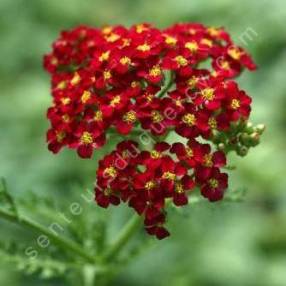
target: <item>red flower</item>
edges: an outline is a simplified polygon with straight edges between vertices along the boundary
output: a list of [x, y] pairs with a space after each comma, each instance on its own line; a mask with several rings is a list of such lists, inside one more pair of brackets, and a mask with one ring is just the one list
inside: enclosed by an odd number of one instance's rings
[[143, 173], [138, 174], [134, 176], [133, 186], [135, 191], [134, 195], [130, 197], [129, 205], [135, 209], [139, 214], [143, 214], [148, 220], [152, 220], [161, 215], [161, 211], [164, 206], [164, 198], [163, 191], [160, 187], [158, 180], [155, 173], [151, 170], [148, 170]]
[[189, 140], [187, 146], [186, 146], [182, 143], [174, 143], [171, 148], [170, 151], [171, 153], [175, 153], [178, 159], [186, 163], [191, 167], [193, 168], [202, 163], [203, 161], [204, 153], [202, 149], [203, 149], [201, 144], [194, 140]]
[[164, 77], [162, 68], [157, 64], [154, 65], [150, 67], [145, 67], [147, 68], [143, 70], [138, 72], [138, 76], [140, 76], [144, 78], [152, 84], [156, 84], [160, 83], [163, 79], [163, 77]]
[[143, 36], [138, 36], [133, 39], [131, 48], [134, 50], [133, 55], [135, 58], [142, 59], [146, 59], [156, 55], [160, 54], [161, 50], [161, 45], [162, 39], [160, 34], [154, 33], [150, 33], [149, 37]]
[[249, 69], [250, 70], [254, 70], [256, 69], [256, 65], [255, 64], [251, 58], [246, 52], [245, 50], [240, 47], [233, 45], [226, 47], [227, 53], [229, 57], [238, 62], [243, 66]]
[[213, 168], [209, 177], [207, 181], [202, 184], [201, 188], [201, 192], [203, 196], [207, 198], [211, 201], [215, 201], [220, 200], [223, 198], [224, 192], [228, 186], [228, 175], [224, 173], [221, 173], [219, 169], [217, 168]]
[[107, 189], [101, 190], [99, 188], [95, 188], [95, 199], [99, 206], [104, 207], [102, 208], [107, 208], [110, 204], [117, 205], [120, 203], [120, 199], [115, 195], [111, 189]]
[[200, 89], [199, 90], [196, 94], [198, 96], [195, 96], [194, 101], [195, 105], [199, 105], [204, 104], [205, 108], [209, 110], [217, 110], [219, 109], [221, 105], [221, 101], [223, 100], [224, 96], [223, 89], [214, 82], [210, 80], [202, 80], [198, 82], [196, 87]]
[[225, 106], [227, 110], [228, 114], [228, 115], [232, 121], [236, 121], [240, 119], [241, 117], [245, 119], [247, 119], [249, 116], [251, 109], [250, 105], [252, 101], [250, 97], [243, 91], [239, 90], [237, 85], [235, 82], [231, 81], [226, 84], [226, 97]]
[[129, 134], [136, 123], [138, 119], [137, 117], [137, 113], [135, 108], [136, 107], [131, 104], [127, 108], [118, 115], [118, 118], [115, 123], [116, 128], [118, 132], [119, 133], [124, 135]]
[[220, 168], [225, 166], [226, 164], [226, 158], [225, 154], [221, 151], [216, 151], [213, 153], [211, 153], [211, 149], [210, 145], [206, 144], [204, 144], [200, 146], [203, 155], [201, 164], [196, 166], [195, 171], [195, 175], [197, 180], [202, 182], [208, 179], [210, 176], [213, 168]]
[[174, 161], [171, 157], [167, 156], [166, 156], [162, 158], [162, 163], [160, 167], [159, 168], [159, 173], [161, 177], [160, 183], [161, 187], [166, 193], [167, 195], [171, 195], [173, 193], [176, 181], [180, 179], [185, 175], [187, 174], [187, 170], [181, 163], [177, 162]]
[[[79, 156], [83, 158], [91, 158], [93, 150], [104, 146], [107, 141], [114, 142], [113, 134], [117, 132], [122, 137], [129, 138], [119, 143], [111, 153], [106, 155], [100, 160], [96, 174], [95, 201], [101, 206], [117, 205], [121, 202], [126, 203], [144, 218], [144, 224], [146, 231], [160, 239], [170, 236], [165, 226], [166, 218], [166, 201], [172, 201], [177, 207], [187, 204], [190, 191], [196, 186], [201, 188], [202, 195], [213, 201], [221, 199], [227, 187], [227, 174], [221, 173], [220, 168], [226, 165], [226, 154], [215, 150], [216, 143], [220, 149], [225, 145], [217, 143], [217, 136], [227, 144], [236, 122], [248, 119], [251, 108], [251, 98], [231, 79], [237, 76], [246, 68], [253, 71], [256, 67], [251, 58], [244, 49], [235, 45], [228, 34], [223, 28], [207, 27], [198, 23], [182, 23], [160, 30], [146, 23], [127, 28], [122, 26], [106, 26], [100, 29], [82, 26], [61, 33], [58, 39], [53, 43], [51, 52], [43, 57], [43, 66], [51, 75], [52, 106], [48, 110], [47, 115], [50, 125], [47, 135], [48, 148], [55, 154], [65, 147], [76, 149]], [[136, 141], [130, 140], [134, 128], [143, 132], [137, 136]], [[174, 130], [178, 135], [170, 137], [166, 136]], [[207, 68], [204, 61], [210, 61], [211, 67]]]
[[191, 177], [186, 175], [179, 181], [175, 182], [174, 190], [173, 199], [174, 204], [178, 206], [182, 206], [188, 204], [188, 191], [189, 191], [194, 188], [195, 184], [195, 182], [190, 178]]
[[76, 148], [77, 150], [78, 155], [83, 158], [89, 158], [92, 156], [93, 150], [98, 148], [104, 145], [105, 143], [105, 135], [101, 130], [97, 129], [96, 130], [96, 125], [92, 124], [86, 125], [87, 124], [83, 124], [78, 126], [77, 130], [75, 132], [75, 137], [72, 141], [70, 145], [72, 148]]
[[47, 141], [49, 142], [48, 147], [49, 150], [56, 154], [57, 153], [59, 152], [61, 148], [69, 142], [67, 134], [64, 130], [59, 130], [49, 129], [47, 133]]
[[152, 134], [157, 135], [161, 135], [165, 133], [168, 128], [168, 127], [172, 126], [174, 122], [174, 118], [173, 118], [167, 115], [169, 115], [169, 107], [171, 112], [174, 110], [171, 103], [170, 104], [170, 105], [165, 106], [163, 105], [164, 99], [154, 98], [148, 107], [138, 111], [138, 117], [139, 117], [142, 128], [150, 130]]
[[168, 143], [164, 142], [159, 142], [161, 143], [156, 143], [153, 150], [149, 152], [150, 151], [142, 151], [138, 157], [138, 161], [139, 163], [144, 165], [147, 166], [152, 169], [156, 168], [161, 165], [163, 164], [162, 159], [165, 155], [167, 150], [168, 151], [170, 149], [170, 145]]
[[185, 109], [183, 113], [182, 111], [179, 117], [180, 118], [178, 123], [176, 126], [175, 131], [180, 135], [187, 138], [193, 138], [197, 137], [200, 133], [200, 132], [205, 131], [207, 127], [206, 126], [205, 113], [196, 109], [195, 105], [189, 103], [184, 104]]
[[165, 228], [164, 227], [155, 225], [156, 226], [146, 227], [146, 231], [151, 235], [155, 235], [159, 240], [163, 239], [169, 236], [170, 235], [169, 231]]
[[166, 54], [165, 58], [163, 60], [162, 65], [164, 69], [176, 71], [181, 75], [183, 75], [191, 71], [190, 66], [191, 62], [186, 52], [184, 53], [178, 53], [177, 51], [173, 50], [170, 51], [170, 52]]

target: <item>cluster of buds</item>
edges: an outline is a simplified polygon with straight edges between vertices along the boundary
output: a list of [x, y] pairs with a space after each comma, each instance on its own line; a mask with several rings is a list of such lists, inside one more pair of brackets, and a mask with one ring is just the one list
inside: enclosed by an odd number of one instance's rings
[[263, 133], [265, 129], [265, 124], [259, 124], [255, 126], [250, 122], [246, 120], [241, 120], [238, 122], [232, 123], [230, 127], [227, 131], [223, 133], [214, 131], [212, 135], [212, 142], [216, 145], [217, 149], [223, 151], [227, 153], [231, 151], [235, 151], [237, 155], [242, 157], [246, 156], [250, 148], [257, 146], [260, 142], [260, 138]]
[[[117, 145], [116, 149], [99, 161], [95, 191], [96, 201], [100, 206], [105, 207], [125, 202], [143, 216], [147, 232], [161, 239], [169, 235], [164, 225], [166, 218], [166, 202], [171, 201], [178, 206], [188, 204], [188, 193], [196, 187], [200, 189], [202, 195], [212, 201], [221, 200], [228, 185], [228, 176], [220, 170], [226, 163], [227, 146], [255, 146], [262, 127], [257, 127], [252, 133], [241, 131], [232, 136], [235, 126], [246, 125], [251, 109], [251, 99], [238, 85], [234, 80], [244, 69], [255, 70], [256, 66], [245, 50], [233, 43], [229, 35], [221, 28], [206, 27], [197, 23], [190, 24], [177, 24], [164, 30], [157, 29], [148, 24], [135, 25], [130, 28], [119, 26], [108, 26], [100, 29], [82, 26], [69, 31], [64, 31], [54, 43], [52, 52], [44, 57], [44, 67], [51, 74], [53, 105], [48, 110], [47, 116], [52, 125], [47, 134], [48, 148], [56, 154], [64, 146], [75, 149], [81, 158], [90, 158], [94, 150], [100, 148], [110, 139], [109, 134], [117, 133], [127, 138]], [[169, 133], [177, 134], [176, 142], [172, 144], [168, 143], [167, 137]], [[145, 138], [149, 136], [148, 145]], [[236, 143], [230, 141], [235, 138]]]

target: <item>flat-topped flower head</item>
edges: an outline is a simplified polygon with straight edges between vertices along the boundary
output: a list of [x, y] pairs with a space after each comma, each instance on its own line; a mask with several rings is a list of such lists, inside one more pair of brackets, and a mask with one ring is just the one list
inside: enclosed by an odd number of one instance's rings
[[91, 158], [95, 151], [109, 143], [119, 142], [114, 150], [99, 159], [96, 175], [95, 200], [102, 207], [125, 203], [143, 217], [146, 231], [160, 240], [170, 235], [165, 226], [167, 202], [172, 202], [178, 207], [188, 204], [188, 198], [194, 188], [199, 188], [202, 195], [212, 202], [222, 199], [228, 185], [228, 176], [220, 170], [226, 165], [226, 156], [229, 149], [245, 155], [243, 143], [256, 145], [260, 136], [258, 132], [249, 133], [249, 128], [246, 128], [251, 109], [251, 99], [234, 80], [244, 69], [255, 70], [255, 65], [247, 52], [235, 44], [224, 28], [208, 27], [198, 23], [179, 23], [165, 29], [160, 30], [149, 24], [141, 23], [128, 28], [123, 26], [107, 26], [100, 28], [81, 26], [62, 33], [52, 46], [52, 51], [44, 57], [44, 68], [51, 74], [51, 87], [52, 103], [47, 113], [50, 127], [47, 133], [48, 149], [56, 154], [65, 147], [74, 149], [81, 158]]

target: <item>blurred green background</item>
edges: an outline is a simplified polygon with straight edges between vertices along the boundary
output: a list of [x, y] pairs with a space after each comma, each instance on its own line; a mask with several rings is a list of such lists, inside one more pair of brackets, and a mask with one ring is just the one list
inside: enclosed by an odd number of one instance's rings
[[[286, 167], [286, 112], [286, 36], [285, 32], [286, 4], [284, 0], [263, 1], [257, 0], [218, 0], [214, 1], [200, 0], [159, 0], [155, 1], [141, 0], [111, 0], [107, 1], [87, 0], [0, 0], [0, 176], [6, 177], [12, 193], [18, 198], [25, 198], [30, 190], [41, 197], [48, 197], [55, 201], [68, 200], [74, 187], [79, 185], [77, 197], [84, 188], [92, 186], [96, 168], [96, 156], [91, 160], [80, 160], [74, 152], [66, 150], [55, 156], [48, 152], [45, 143], [45, 132], [49, 125], [44, 113], [51, 102], [49, 91], [49, 78], [42, 68], [42, 55], [50, 50], [50, 46], [60, 31], [81, 24], [100, 26], [106, 24], [118, 24], [129, 25], [141, 22], [150, 22], [161, 28], [177, 22], [198, 21], [207, 25], [224, 26], [231, 34], [236, 42], [241, 45], [240, 36], [249, 28], [255, 32], [244, 46], [250, 51], [260, 69], [255, 73], [245, 72], [239, 80], [241, 86], [254, 98], [252, 118], [253, 123], [266, 123], [267, 129], [260, 146], [252, 150], [246, 158], [240, 159], [232, 156], [239, 169], [232, 174], [231, 188], [246, 187], [248, 192], [244, 203], [199, 204], [189, 207], [182, 216], [175, 213], [169, 216], [169, 225], [172, 235], [168, 240], [157, 242], [150, 250], [145, 252], [115, 279], [114, 285], [172, 285], [176, 286], [201, 285], [257, 285], [286, 286]], [[23, 275], [8, 263], [1, 263], [0, 285], [67, 285], [62, 280], [42, 281], [35, 275], [31, 277]], [[14, 238], [22, 235], [22, 243], [30, 245], [34, 236], [0, 220], [1, 239], [7, 239], [8, 233]], [[117, 212], [112, 209], [107, 211], [115, 220], [126, 211]]]

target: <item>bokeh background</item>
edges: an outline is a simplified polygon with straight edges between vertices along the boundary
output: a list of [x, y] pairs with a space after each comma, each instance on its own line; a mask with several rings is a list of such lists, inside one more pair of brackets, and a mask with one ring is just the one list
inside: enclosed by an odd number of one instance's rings
[[[44, 113], [51, 102], [49, 91], [49, 78], [42, 68], [42, 55], [50, 50], [51, 43], [62, 29], [66, 29], [82, 24], [101, 26], [105, 24], [120, 24], [129, 25], [140, 22], [150, 22], [162, 28], [175, 22], [198, 21], [207, 25], [224, 26], [240, 45], [240, 34], [251, 28], [255, 33], [245, 46], [252, 54], [259, 67], [256, 73], [245, 72], [239, 80], [241, 86], [254, 98], [252, 118], [253, 123], [266, 123], [267, 130], [260, 145], [245, 158], [239, 159], [233, 156], [233, 161], [239, 168], [232, 174], [231, 189], [245, 187], [248, 191], [243, 203], [198, 204], [190, 207], [182, 215], [174, 213], [169, 219], [169, 227], [172, 233], [171, 238], [163, 242], [155, 242], [151, 249], [146, 251], [126, 268], [115, 280], [114, 285], [172, 285], [176, 286], [201, 285], [257, 285], [286, 286], [286, 151], [286, 79], [286, 36], [285, 32], [286, 4], [285, 0], [235, 0], [159, 0], [155, 1], [143, 0], [83, 0], [0, 0], [0, 175], [7, 179], [11, 191], [18, 199], [29, 198], [30, 191], [40, 197], [48, 197], [54, 201], [68, 200], [72, 195], [72, 189], [78, 188], [77, 195], [86, 187], [91, 187], [95, 176], [96, 160], [80, 160], [73, 151], [65, 150], [56, 157], [47, 151], [45, 143], [45, 132], [48, 126]], [[62, 279], [41, 281], [36, 275], [25, 276], [11, 264], [0, 260], [0, 285], [67, 285]], [[33, 237], [28, 232], [0, 220], [0, 240], [21, 237], [21, 243], [31, 244]], [[115, 222], [125, 215], [125, 209], [116, 212], [112, 209], [107, 211]]]

